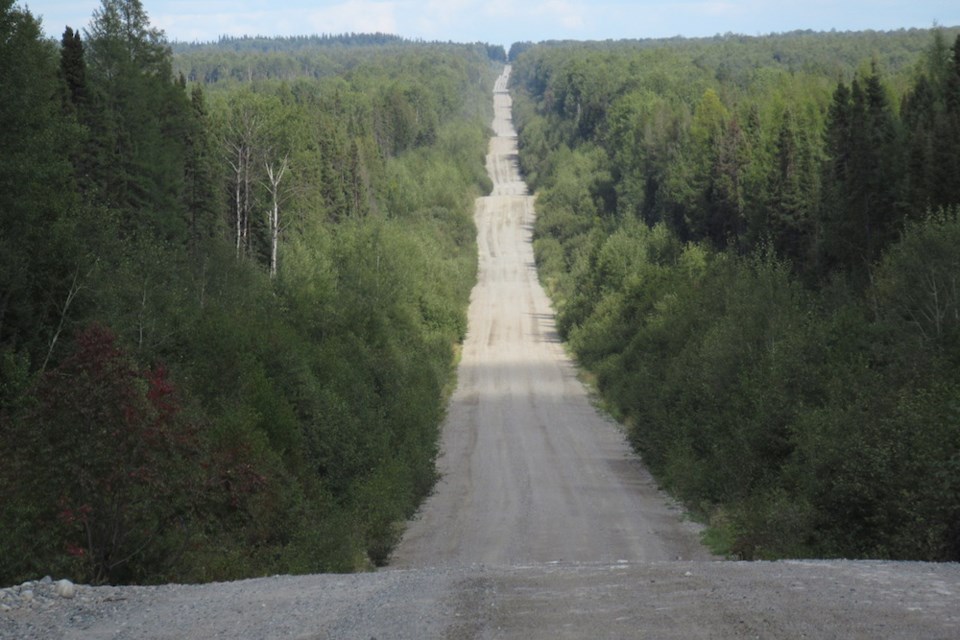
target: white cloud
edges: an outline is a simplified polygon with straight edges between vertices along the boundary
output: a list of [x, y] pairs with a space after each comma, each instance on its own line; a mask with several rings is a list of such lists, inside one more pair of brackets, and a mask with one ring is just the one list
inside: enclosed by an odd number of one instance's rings
[[550, 1], [540, 3], [537, 7], [537, 13], [550, 19], [561, 26], [564, 30], [577, 31], [583, 28], [586, 23], [585, 14], [589, 9], [589, 5], [585, 5], [584, 3], [572, 2], [565, 0], [548, 0]]
[[298, 35], [354, 33], [399, 33], [397, 14], [402, 2], [373, 0], [346, 0], [330, 5], [305, 9], [290, 5], [275, 9], [262, 9], [263, 3], [239, 4], [229, 8], [220, 2], [212, 2], [208, 5], [202, 4], [176, 3], [175, 9], [152, 17], [151, 23], [166, 31], [171, 38], [183, 40], [210, 40], [222, 35]]
[[410, 18], [411, 33], [402, 35], [414, 35], [430, 40], [446, 40], [452, 38], [451, 33], [461, 32], [475, 23], [475, 16], [482, 3], [475, 0], [430, 0], [426, 2], [406, 2], [403, 9], [402, 15]]
[[213, 40], [222, 35], [272, 35], [274, 24], [269, 18], [273, 15], [265, 12], [247, 12], [243, 13], [231, 12], [229, 13], [199, 13], [179, 14], [167, 13], [151, 18], [151, 24], [164, 30], [169, 39], [188, 41], [204, 41]]
[[544, 0], [524, 3], [520, 0], [490, 0], [482, 4], [481, 12], [505, 28], [516, 30], [517, 26], [535, 27], [537, 31], [551, 31], [558, 26], [565, 32], [582, 30], [589, 22], [587, 18], [598, 8], [590, 3], [577, 0]]

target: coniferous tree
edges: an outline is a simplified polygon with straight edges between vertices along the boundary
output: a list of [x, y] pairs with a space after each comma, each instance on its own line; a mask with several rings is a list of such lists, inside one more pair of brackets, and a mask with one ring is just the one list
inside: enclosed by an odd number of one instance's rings
[[942, 125], [937, 132], [935, 165], [938, 170], [936, 184], [938, 188], [934, 201], [936, 206], [946, 206], [960, 204], [960, 166], [960, 36], [959, 34], [952, 48], [952, 60], [948, 67], [944, 89], [944, 100], [945, 104]]
[[844, 263], [844, 257], [847, 251], [846, 240], [853, 232], [850, 227], [846, 210], [846, 202], [851, 172], [853, 136], [853, 106], [851, 89], [841, 80], [834, 93], [827, 115], [825, 138], [824, 188], [818, 216], [817, 253], [818, 270], [823, 276]]
[[[862, 112], [864, 119], [862, 129], [855, 127], [854, 131], [860, 131], [863, 137], [856, 141], [855, 153], [860, 162], [858, 166], [858, 183], [852, 193], [854, 216], [861, 219], [865, 236], [865, 257], [871, 261], [876, 260], [882, 251], [897, 235], [902, 221], [898, 204], [898, 195], [900, 183], [900, 147], [896, 120], [878, 72], [874, 71], [866, 80], [863, 95], [864, 103]], [[855, 96], [855, 113], [861, 112]]]
[[901, 112], [903, 126], [906, 134], [905, 181], [904, 192], [906, 203], [913, 217], [919, 218], [934, 210], [960, 202], [960, 187], [956, 176], [960, 174], [960, 72], [957, 59], [960, 54], [960, 40], [951, 48], [947, 47], [942, 32], [938, 30], [934, 32], [934, 41], [926, 54], [926, 63], [911, 91], [904, 96]]
[[101, 119], [91, 131], [91, 137], [100, 155], [96, 179], [106, 203], [121, 212], [120, 233], [127, 237], [150, 235], [181, 245], [186, 243], [188, 232], [187, 216], [182, 212], [186, 129], [190, 120], [187, 96], [173, 78], [170, 53], [161, 31], [150, 27], [147, 16], [139, 0], [103, 0], [102, 7], [96, 11], [87, 35], [90, 83], [97, 95]]
[[738, 240], [744, 232], [745, 223], [744, 210], [743, 175], [745, 167], [744, 150], [745, 141], [743, 131], [735, 117], [730, 122], [726, 123], [716, 141], [716, 151], [706, 198], [710, 213], [708, 224], [708, 234], [719, 247], [727, 243], [739, 244]]
[[828, 112], [826, 139], [827, 157], [820, 217], [820, 267], [829, 270], [839, 265], [864, 277], [885, 246], [895, 238], [902, 220], [902, 209], [899, 205], [901, 155], [897, 125], [878, 72], [874, 70], [866, 79], [855, 78], [849, 92], [843, 83], [839, 84]]
[[779, 254], [791, 260], [797, 267], [801, 267], [806, 258], [811, 230], [811, 223], [807, 190], [804, 143], [792, 110], [787, 110], [783, 117], [776, 144], [776, 153], [771, 180], [771, 226], [770, 231]]
[[88, 95], [86, 61], [84, 55], [84, 47], [79, 32], [74, 32], [72, 28], [67, 26], [63, 35], [61, 45], [61, 74], [66, 86], [66, 97], [73, 108], [78, 111], [82, 111], [87, 107]]
[[937, 146], [938, 110], [942, 110], [942, 103], [938, 104], [936, 92], [926, 74], [920, 74], [912, 91], [904, 97], [901, 113], [902, 124], [906, 134], [904, 189], [904, 197], [913, 214], [920, 215], [932, 206], [935, 188], [934, 154]]
[[60, 74], [64, 87], [64, 111], [80, 125], [79, 142], [70, 155], [71, 160], [80, 189], [88, 202], [97, 202], [98, 184], [95, 177], [103, 174], [103, 165], [106, 155], [98, 144], [103, 144], [103, 137], [91, 136], [92, 132], [105, 130], [103, 114], [92, 94], [88, 81], [86, 51], [79, 31], [74, 31], [69, 25], [62, 36], [60, 55]]
[[197, 83], [191, 91], [191, 117], [187, 128], [184, 170], [185, 185], [184, 196], [190, 230], [190, 246], [195, 255], [210, 238], [216, 237], [219, 224], [217, 217], [217, 208], [216, 173], [214, 162], [213, 142], [210, 133], [211, 129], [202, 86]]
[[[727, 242], [727, 230], [736, 228], [736, 203], [731, 210], [727, 196], [718, 198], [719, 193], [714, 187], [716, 180], [722, 177], [716, 172], [722, 167], [717, 161], [724, 142], [729, 114], [714, 89], [707, 89], [694, 110], [689, 130], [691, 153], [682, 163], [677, 163], [678, 170], [674, 178], [674, 199], [678, 206], [675, 227], [682, 235], [687, 234], [693, 239], [709, 238], [716, 247], [724, 247]], [[729, 175], [722, 178], [724, 184], [730, 182]], [[723, 160], [729, 174], [730, 162]], [[728, 190], [726, 186], [721, 186], [720, 192]]]
[[38, 21], [27, 11], [14, 6], [12, 0], [1, 0], [0, 5], [0, 87], [0, 159], [0, 357], [17, 353], [36, 367], [51, 353], [57, 323], [68, 322], [75, 273], [84, 269], [78, 264], [82, 259], [74, 245], [76, 239], [73, 214], [77, 207], [72, 169], [67, 158], [77, 144], [77, 129], [64, 113], [62, 91], [57, 75], [57, 53], [52, 43], [43, 39]]

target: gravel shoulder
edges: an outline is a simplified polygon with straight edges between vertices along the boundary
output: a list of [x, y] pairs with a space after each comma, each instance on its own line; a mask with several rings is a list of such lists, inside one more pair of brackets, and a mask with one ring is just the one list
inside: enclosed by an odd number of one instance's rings
[[80, 587], [75, 598], [54, 600], [0, 613], [0, 638], [126, 639], [235, 638], [263, 639], [390, 638], [495, 638], [542, 639], [602, 637], [645, 637], [662, 639], [821, 638], [955, 639], [960, 635], [960, 564], [939, 564], [830, 561], [755, 563], [674, 561], [641, 563], [545, 563], [508, 567], [473, 567], [397, 570], [351, 575], [286, 576], [199, 586], [169, 585], [157, 587]]

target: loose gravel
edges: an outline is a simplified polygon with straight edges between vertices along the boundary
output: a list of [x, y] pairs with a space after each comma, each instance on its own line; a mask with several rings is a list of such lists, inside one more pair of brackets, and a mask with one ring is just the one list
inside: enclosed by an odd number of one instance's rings
[[960, 565], [893, 562], [810, 561], [804, 562], [674, 562], [646, 563], [551, 563], [504, 567], [429, 568], [348, 575], [281, 576], [226, 583], [148, 587], [77, 587], [74, 599], [52, 596], [53, 583], [40, 581], [6, 589], [3, 601], [17, 604], [0, 612], [0, 638], [24, 640], [164, 640], [397, 639], [443, 638], [452, 639], [495, 638], [526, 640], [570, 638], [742, 639], [767, 638], [954, 640], [960, 636]]

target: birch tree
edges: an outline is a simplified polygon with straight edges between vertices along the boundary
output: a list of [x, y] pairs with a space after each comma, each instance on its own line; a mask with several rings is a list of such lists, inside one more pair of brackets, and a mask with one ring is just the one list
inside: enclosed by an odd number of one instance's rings
[[274, 278], [277, 274], [278, 256], [278, 248], [280, 232], [280, 206], [282, 195], [280, 185], [289, 166], [289, 154], [285, 154], [282, 159], [276, 162], [268, 160], [264, 163], [267, 176], [267, 186], [270, 196], [270, 208], [268, 218], [270, 242], [270, 276]]
[[[284, 203], [292, 192], [289, 182], [289, 172], [294, 149], [292, 132], [304, 123], [295, 123], [296, 108], [284, 103], [278, 96], [244, 91], [232, 96], [222, 134], [221, 148], [230, 170], [233, 244], [238, 258], [244, 256], [265, 259], [272, 276], [277, 270], [280, 237], [283, 225], [281, 218]], [[265, 211], [266, 215], [261, 218], [260, 211]]]
[[233, 241], [238, 259], [249, 250], [250, 226], [250, 213], [252, 206], [252, 184], [254, 180], [254, 149], [263, 126], [262, 119], [255, 110], [248, 94], [242, 94], [233, 99], [222, 141], [222, 147], [225, 158], [232, 171], [232, 213]]

